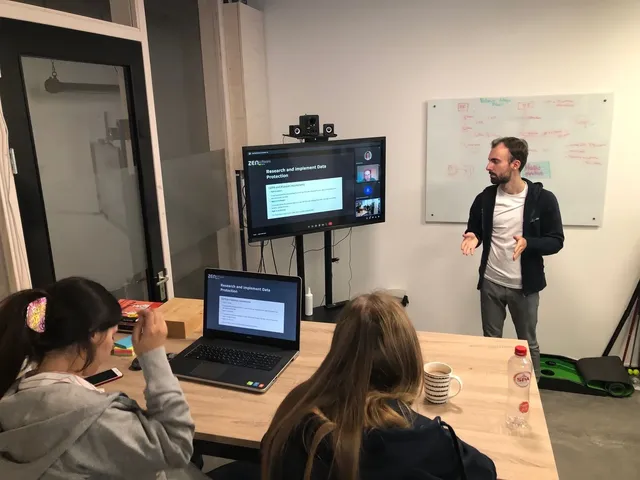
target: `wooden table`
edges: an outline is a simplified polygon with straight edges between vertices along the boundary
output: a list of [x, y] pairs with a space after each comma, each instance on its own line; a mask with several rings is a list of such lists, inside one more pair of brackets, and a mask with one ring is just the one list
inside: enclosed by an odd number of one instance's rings
[[[507, 362], [516, 346], [524, 341], [424, 332], [418, 332], [425, 362], [440, 361], [448, 363], [464, 382], [464, 390], [446, 405], [437, 406], [421, 402], [413, 406], [418, 412], [429, 417], [440, 416], [455, 429], [458, 436], [492, 458], [496, 465], [499, 479], [558, 479], [556, 467], [538, 388], [534, 383], [531, 388], [530, 430], [525, 432], [514, 433], [505, 427], [505, 402], [507, 394]], [[301, 354], [282, 374], [266, 394], [258, 394], [221, 388], [185, 381], [180, 381], [196, 424], [196, 437], [200, 440], [257, 449], [277, 407], [293, 387], [309, 378], [323, 360], [328, 351], [334, 325], [314, 322], [301, 322]], [[107, 391], [122, 391], [144, 405], [143, 391], [144, 383], [142, 373], [128, 370], [131, 359], [113, 357], [113, 365], [124, 373], [124, 378], [104, 386]], [[179, 352], [200, 336], [197, 332], [190, 340], [167, 340], [167, 352]], [[197, 300], [179, 300], [183, 302], [202, 302]]]

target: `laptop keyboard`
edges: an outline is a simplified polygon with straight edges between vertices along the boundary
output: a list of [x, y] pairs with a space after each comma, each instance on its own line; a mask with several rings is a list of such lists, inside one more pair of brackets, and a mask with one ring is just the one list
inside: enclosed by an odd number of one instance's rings
[[201, 360], [217, 363], [269, 371], [275, 367], [282, 357], [276, 355], [260, 353], [230, 348], [200, 344], [193, 350], [186, 355], [186, 358]]

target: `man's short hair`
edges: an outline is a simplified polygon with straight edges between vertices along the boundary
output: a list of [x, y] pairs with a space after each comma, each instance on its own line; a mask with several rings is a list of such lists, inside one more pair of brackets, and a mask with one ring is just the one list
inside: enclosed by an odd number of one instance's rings
[[527, 163], [528, 153], [528, 144], [526, 140], [515, 137], [502, 137], [496, 139], [491, 142], [491, 147], [494, 148], [503, 143], [510, 153], [510, 163], [516, 160], [520, 160], [520, 166], [519, 170], [522, 171]]

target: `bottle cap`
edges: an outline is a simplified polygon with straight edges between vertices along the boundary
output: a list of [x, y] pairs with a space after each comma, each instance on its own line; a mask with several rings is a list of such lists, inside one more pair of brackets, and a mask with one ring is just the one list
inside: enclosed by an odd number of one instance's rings
[[309, 286], [308, 288], [308, 290], [307, 294], [311, 294], [311, 290]]
[[527, 352], [527, 347], [523, 346], [516, 346], [515, 349], [515, 355], [520, 356], [526, 356]]

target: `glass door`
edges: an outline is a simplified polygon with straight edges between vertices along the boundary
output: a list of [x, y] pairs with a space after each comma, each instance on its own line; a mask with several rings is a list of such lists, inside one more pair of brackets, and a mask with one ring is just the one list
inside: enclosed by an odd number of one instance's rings
[[166, 300], [166, 277], [163, 260], [141, 46], [135, 42], [13, 20], [0, 19], [0, 89], [17, 171], [15, 178], [33, 286], [43, 286], [57, 279], [75, 275], [91, 278], [103, 284], [119, 298]]

